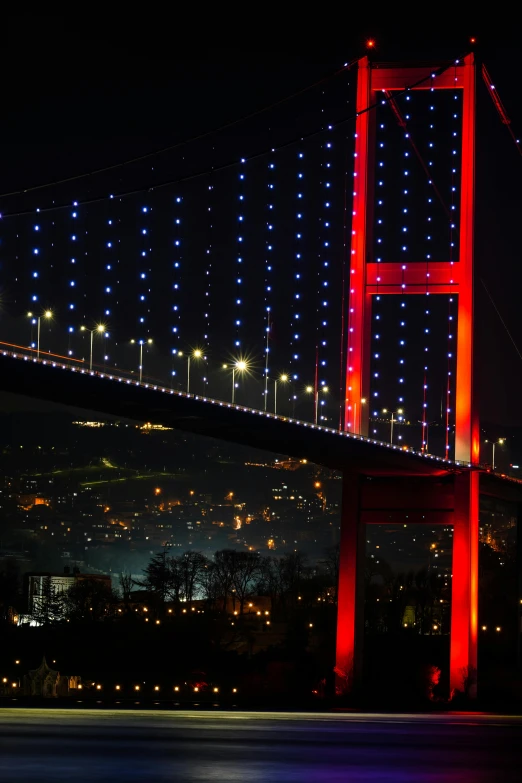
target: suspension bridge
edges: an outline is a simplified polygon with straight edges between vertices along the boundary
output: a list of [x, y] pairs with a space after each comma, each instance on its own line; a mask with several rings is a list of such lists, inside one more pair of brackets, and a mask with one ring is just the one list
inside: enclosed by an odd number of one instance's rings
[[[150, 170], [145, 188], [127, 187], [104, 193], [111, 170], [97, 172], [102, 184], [86, 187], [83, 176], [10, 196], [0, 224], [0, 254], [6, 309], [0, 355], [1, 389], [138, 420], [153, 421], [187, 431], [307, 459], [344, 473], [336, 670], [338, 693], [349, 693], [360, 681], [363, 656], [365, 524], [417, 522], [453, 526], [452, 607], [449, 671], [451, 689], [477, 692], [479, 496], [482, 492], [521, 506], [522, 484], [481, 464], [474, 359], [474, 262], [476, 71], [473, 53], [455, 61], [425, 65], [379, 64], [363, 58], [346, 66], [315, 90], [289, 100], [266, 147], [230, 158], [231, 138], [225, 131], [171, 148], [162, 178]], [[485, 69], [482, 74], [500, 115], [505, 111]], [[246, 118], [240, 139], [248, 147], [253, 118]]]

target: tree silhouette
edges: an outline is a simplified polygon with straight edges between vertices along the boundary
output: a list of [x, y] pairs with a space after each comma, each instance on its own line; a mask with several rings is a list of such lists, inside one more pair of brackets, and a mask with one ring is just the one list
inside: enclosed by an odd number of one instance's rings
[[77, 580], [64, 595], [64, 607], [67, 618], [72, 621], [95, 622], [111, 619], [114, 615], [117, 603], [117, 599], [111, 587], [101, 580], [85, 578]]
[[56, 624], [60, 622], [64, 619], [64, 598], [63, 593], [53, 586], [52, 577], [48, 576], [43, 579], [41, 593], [33, 596], [33, 607], [31, 613], [31, 619], [39, 625], [47, 626]]

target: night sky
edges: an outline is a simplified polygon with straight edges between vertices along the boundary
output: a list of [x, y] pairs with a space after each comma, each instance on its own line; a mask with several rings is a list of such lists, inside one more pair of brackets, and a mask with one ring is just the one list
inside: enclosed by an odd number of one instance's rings
[[[1, 54], [3, 74], [2, 104], [1, 193], [8, 193], [117, 163], [195, 137], [275, 102], [333, 74], [345, 63], [363, 54], [365, 39], [374, 35], [378, 43], [375, 60], [456, 58], [468, 51], [470, 34], [479, 37], [478, 57], [485, 62], [516, 130], [522, 134], [522, 110], [516, 78], [518, 47], [515, 39], [493, 33], [490, 27], [419, 36], [381, 22], [381, 31], [370, 24], [351, 25], [344, 39], [330, 28], [289, 36], [264, 34], [265, 26], [215, 36], [190, 23], [166, 25], [164, 20], [140, 20], [49, 18], [26, 15], [8, 20]], [[234, 202], [232, 219], [224, 199], [237, 200], [239, 167], [198, 179], [194, 183], [131, 197], [120, 210], [120, 274], [138, 281], [141, 261], [131, 256], [136, 247], [135, 227], [141, 205], [153, 206], [154, 221], [139, 218], [156, 237], [154, 285], [141, 326], [137, 283], [119, 293], [121, 316], [108, 319], [115, 339], [123, 346], [130, 337], [154, 336], [155, 352], [150, 361], [155, 368], [176, 347], [205, 343], [216, 365], [228, 358], [211, 345], [230, 345], [230, 352], [251, 354], [262, 371], [262, 338], [267, 299], [259, 295], [266, 282], [266, 231], [258, 217], [265, 205], [259, 193], [270, 185], [270, 155], [246, 166], [252, 189], [244, 215], [250, 246], [244, 253], [251, 271], [244, 276], [248, 293], [237, 293], [237, 249], [230, 238], [239, 232], [227, 223], [241, 214]], [[1, 198], [1, 290], [6, 340], [12, 339], [28, 306], [29, 286], [12, 280], [31, 271], [22, 245], [34, 218], [8, 218], [10, 213], [107, 195], [179, 178], [266, 150], [353, 115], [355, 72], [331, 79], [303, 95], [222, 132], [130, 166], [54, 188]], [[521, 157], [498, 117], [477, 72], [478, 101], [476, 287], [481, 420], [497, 425], [522, 425], [521, 361], [483, 288], [483, 279], [517, 345], [522, 347], [520, 246], [519, 242]], [[298, 374], [298, 384], [313, 382], [314, 347], [324, 339], [315, 312], [320, 312], [319, 288], [325, 275], [332, 291], [341, 287], [342, 235], [332, 236], [332, 258], [325, 274], [323, 195], [318, 195], [321, 165], [330, 160], [334, 166], [332, 225], [342, 225], [343, 191], [354, 126], [348, 123], [331, 131], [336, 147], [330, 159], [321, 145], [326, 135], [304, 141], [307, 209], [322, 225], [307, 242], [309, 282], [302, 284], [308, 310], [315, 314], [300, 329], [302, 348], [291, 344], [296, 321], [276, 314], [273, 326], [277, 370]], [[100, 249], [111, 239], [106, 224], [117, 215], [106, 201], [90, 207], [85, 223], [84, 288], [75, 292], [76, 312], [66, 312], [72, 297], [60, 258], [72, 255], [63, 244], [71, 231], [71, 209], [42, 216], [41, 249], [55, 264], [39, 303], [59, 310], [59, 329], [65, 334], [69, 323], [91, 323], [103, 316], [106, 260]], [[183, 231], [193, 236], [192, 257], [203, 259], [210, 245], [213, 255], [211, 316], [205, 322], [205, 266], [185, 265], [183, 305], [190, 299], [190, 315], [184, 315], [185, 342], [169, 331], [177, 322], [175, 313], [163, 335], [154, 323], [168, 288], [176, 282], [163, 248], [176, 240], [174, 200], [178, 191], [191, 208], [182, 213]], [[275, 244], [282, 259], [295, 257], [295, 220], [289, 227], [291, 190], [295, 196], [298, 145], [276, 154]], [[281, 262], [274, 275], [270, 305], [283, 311], [294, 283], [294, 269]], [[320, 380], [339, 389], [338, 343], [330, 338], [320, 354]], [[247, 303], [240, 328], [235, 328], [234, 301], [244, 296]], [[397, 391], [386, 388], [381, 400], [390, 407], [397, 403]], [[337, 330], [341, 313], [332, 306], [327, 327]], [[431, 409], [435, 412], [440, 391], [434, 382]], [[212, 228], [204, 217], [209, 205], [213, 211]], [[119, 364], [133, 362], [120, 348]], [[95, 304], [83, 305], [83, 290]], [[433, 339], [447, 345], [435, 329]]]

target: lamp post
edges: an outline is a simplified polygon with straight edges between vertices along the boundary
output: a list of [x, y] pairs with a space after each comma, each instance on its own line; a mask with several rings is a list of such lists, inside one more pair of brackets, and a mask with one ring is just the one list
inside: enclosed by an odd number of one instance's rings
[[[390, 444], [393, 444], [393, 435], [394, 423], [398, 422], [399, 423], [403, 421], [403, 409], [399, 408], [396, 412], [391, 412], [390, 425]], [[383, 413], [386, 414], [388, 413], [387, 409], [383, 409]], [[395, 413], [398, 414], [396, 419], [395, 417]]]
[[277, 414], [277, 388], [278, 382], [284, 383], [288, 382], [288, 375], [284, 374], [282, 374], [279, 379], [275, 379], [274, 382], [274, 414]]
[[492, 466], [493, 472], [495, 469], [495, 451], [496, 445], [502, 445], [504, 444], [506, 439], [504, 438], [499, 438], [497, 441], [493, 441], [485, 440], [486, 444], [491, 442], [492, 446]]
[[[37, 317], [37, 358], [39, 361], [40, 353], [40, 326], [42, 317], [48, 319], [52, 318], [52, 310], [46, 310], [43, 314]], [[32, 319], [34, 314], [30, 311], [27, 316]]]
[[[198, 359], [202, 358], [203, 353], [200, 349], [196, 349], [192, 351], [192, 353], [187, 355], [187, 384], [186, 393], [189, 394], [190, 392], [190, 374], [191, 358]], [[183, 352], [178, 350], [178, 356], [183, 357]]]
[[139, 344], [140, 348], [140, 353], [139, 374], [139, 383], [142, 384], [143, 358], [143, 344], [152, 344], [153, 340], [150, 338], [146, 340], [136, 340], [132, 339], [130, 344]]
[[239, 360], [233, 365], [232, 374], [232, 403], [236, 402], [235, 401], [235, 375], [236, 371], [241, 374], [247, 370], [247, 363], [243, 360]]
[[[309, 385], [305, 387], [305, 392], [308, 394], [313, 394], [314, 392], [314, 387]], [[314, 411], [316, 407], [315, 404], [315, 399], [314, 401]]]
[[30, 348], [32, 349], [34, 348], [33, 337], [33, 327], [37, 322], [37, 320], [32, 312], [27, 312], [27, 316], [30, 320], [31, 327], [30, 342]]
[[[241, 374], [247, 370], [248, 370], [248, 363], [244, 360], [236, 360], [232, 366], [232, 395], [231, 400], [232, 404], [235, 404], [235, 380], [236, 372], [241, 373]], [[228, 369], [229, 365], [224, 364], [222, 369]]]
[[429, 426], [437, 423], [436, 421], [432, 421], [428, 422], [419, 420], [418, 423], [420, 423], [422, 428], [422, 436], [421, 449], [421, 453], [428, 453], [429, 430]]
[[327, 386], [323, 386], [321, 387], [320, 387], [317, 394], [316, 393], [315, 408], [315, 422], [317, 425], [319, 417], [318, 415], [319, 397], [319, 392], [321, 391], [326, 394], [329, 390]]
[[98, 333], [100, 334], [106, 332], [106, 327], [102, 324], [98, 324], [94, 329], [90, 329], [82, 325], [80, 328], [80, 331], [86, 331], [90, 332], [90, 361], [89, 368], [92, 372], [93, 360], [93, 341], [94, 333]]

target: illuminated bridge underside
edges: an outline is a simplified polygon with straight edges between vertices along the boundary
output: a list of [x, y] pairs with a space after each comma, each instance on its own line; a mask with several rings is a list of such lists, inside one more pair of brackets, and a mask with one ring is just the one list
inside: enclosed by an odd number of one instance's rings
[[7, 355], [0, 355], [0, 388], [4, 391], [142, 422], [149, 421], [162, 424], [184, 432], [211, 437], [302, 459], [336, 470], [348, 470], [367, 475], [411, 475], [440, 476], [462, 469], [458, 465], [435, 458], [425, 457], [347, 434], [319, 428], [307, 423], [299, 423], [226, 403], [154, 388], [112, 379], [108, 376], [92, 375]]
[[[218, 439], [310, 461], [331, 469], [371, 476], [420, 476], [443, 477], [469, 470], [465, 466], [389, 447], [385, 444], [316, 427], [309, 423], [299, 423], [226, 403], [153, 388], [99, 376], [23, 359], [0, 353], [0, 389], [33, 398], [141, 422], [149, 421], [171, 427], [180, 431]], [[481, 493], [516, 501], [522, 501], [522, 482], [481, 471]]]

